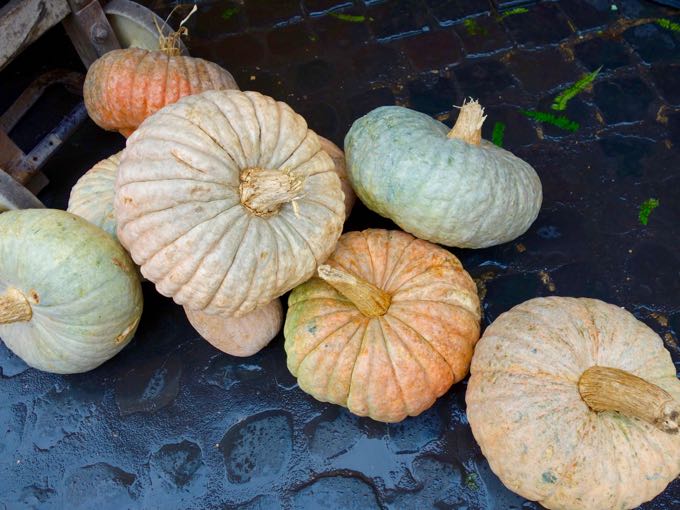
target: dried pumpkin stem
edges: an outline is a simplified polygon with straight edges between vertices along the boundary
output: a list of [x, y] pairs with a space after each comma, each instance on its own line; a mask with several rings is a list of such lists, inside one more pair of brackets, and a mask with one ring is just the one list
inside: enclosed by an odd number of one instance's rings
[[22, 292], [14, 288], [8, 288], [4, 294], [0, 294], [0, 324], [7, 324], [17, 322], [22, 322], [29, 321], [32, 317], [32, 309], [30, 304]]
[[278, 212], [283, 204], [291, 202], [295, 208], [295, 201], [303, 196], [303, 178], [293, 171], [264, 169], [260, 168], [249, 168], [240, 173], [240, 189], [241, 203], [257, 215], [265, 217], [270, 216]]
[[593, 366], [584, 371], [579, 380], [578, 385], [580, 396], [592, 410], [597, 412], [606, 411], [615, 411], [625, 415], [638, 418], [647, 422], [668, 433], [677, 433], [680, 429], [680, 404], [667, 392], [658, 386], [621, 369], [598, 366]]
[[[188, 35], [188, 29], [182, 25], [197, 11], [197, 5], [194, 4], [193, 8], [185, 18], [181, 21], [177, 30], [169, 33], [166, 37], [154, 16], [154, 22], [159, 35], [159, 49], [161, 51], [169, 56], [179, 56], [181, 52], [180, 45], [180, 38]], [[181, 5], [177, 5], [170, 13], [164, 22], [163, 21], [164, 26], [167, 25], [168, 20]]]
[[459, 115], [454, 126], [447, 135], [448, 138], [454, 138], [462, 140], [473, 145], [481, 145], [481, 132], [482, 126], [486, 118], [484, 114], [484, 110], [476, 99], [468, 102], [464, 102], [460, 109]]
[[353, 303], [360, 312], [368, 317], [376, 317], [384, 315], [390, 307], [391, 301], [391, 296], [386, 292], [364, 280], [346, 272], [332, 267], [328, 265], [321, 265], [318, 269], [319, 278], [320, 277]]

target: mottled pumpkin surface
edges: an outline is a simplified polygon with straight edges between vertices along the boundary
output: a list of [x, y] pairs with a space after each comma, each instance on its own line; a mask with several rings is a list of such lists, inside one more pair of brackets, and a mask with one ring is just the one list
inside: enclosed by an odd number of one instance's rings
[[350, 181], [358, 197], [370, 209], [392, 220], [405, 230], [420, 238], [450, 246], [480, 248], [507, 242], [524, 233], [537, 217], [542, 200], [541, 182], [532, 167], [509, 152], [485, 140], [478, 146], [456, 139], [447, 138], [449, 127], [425, 114], [397, 106], [378, 107], [354, 123], [345, 138], [345, 151]]
[[673, 362], [660, 337], [624, 309], [594, 299], [549, 297], [532, 299], [501, 315], [486, 331], [476, 347], [466, 396], [467, 413], [473, 433], [492, 469], [510, 489], [551, 509], [590, 510], [629, 509], [653, 498], [680, 474], [680, 435], [666, 433], [646, 422], [614, 412], [593, 412], [581, 398], [577, 383], [585, 370], [595, 365], [622, 369], [655, 384], [680, 400], [680, 385]]
[[97, 163], [80, 178], [72, 190], [69, 199], [67, 211], [84, 218], [116, 238], [116, 223], [113, 205], [115, 190], [115, 182], [121, 153], [119, 152]]
[[[307, 127], [305, 120], [287, 105], [255, 92], [211, 91], [187, 97], [149, 117], [129, 139], [121, 160], [116, 186], [115, 211], [118, 222], [118, 236], [141, 268], [142, 274], [156, 285], [158, 292], [189, 308], [207, 313], [239, 316], [268, 303], [312, 276], [318, 265], [330, 255], [340, 234], [345, 217], [344, 198], [332, 158], [322, 150], [317, 135]], [[244, 202], [240, 189], [248, 172], [254, 169], [265, 169], [275, 177], [294, 176], [300, 186], [295, 199], [282, 203], [272, 214], [258, 214]]]
[[202, 92], [206, 90], [239, 89], [230, 73], [218, 65], [203, 59], [183, 56], [170, 56], [161, 51], [153, 51], [137, 48], [112, 50], [96, 60], [88, 70], [84, 86], [84, 99], [89, 115], [96, 124], [106, 130], [119, 131], [125, 136], [129, 136], [145, 118], [167, 105], [175, 102], [185, 96]]
[[47, 209], [33, 209], [0, 213], [0, 296], [10, 289], [19, 290], [31, 304], [32, 316], [29, 321], [0, 324], [0, 337], [9, 348], [30, 365], [41, 370], [58, 373], [75, 373], [91, 370], [118, 353], [133, 337], [142, 313], [142, 298], [141, 287], [135, 266], [121, 246], [102, 230], [79, 217], [63, 211]]
[[230, 355], [242, 357], [250, 356], [260, 351], [275, 338], [281, 329], [283, 322], [283, 309], [281, 300], [277, 298], [268, 304], [262, 306], [240, 317], [233, 317], [218, 315], [210, 315], [200, 311], [196, 311], [185, 308], [185, 312], [190, 323], [203, 338], [216, 348]]
[[480, 305], [475, 285], [456, 257], [447, 251], [403, 232], [376, 229], [342, 235], [327, 264], [363, 279], [391, 295], [391, 304], [384, 316], [367, 318], [347, 299], [321, 279], [315, 278], [296, 288], [289, 297], [289, 308], [284, 328], [288, 368], [297, 377], [300, 388], [321, 400], [348, 407], [352, 413], [390, 423], [420, 414], [454, 383], [466, 377], [474, 346], [479, 336]]

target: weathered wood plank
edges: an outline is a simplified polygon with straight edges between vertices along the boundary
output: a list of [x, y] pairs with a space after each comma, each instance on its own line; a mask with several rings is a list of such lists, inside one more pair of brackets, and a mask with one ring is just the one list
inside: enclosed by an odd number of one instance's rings
[[47, 30], [61, 21], [70, 14], [71, 8], [66, 0], [9, 0], [11, 1], [0, 10], [0, 71], [15, 57], [24, 49], [42, 35]]

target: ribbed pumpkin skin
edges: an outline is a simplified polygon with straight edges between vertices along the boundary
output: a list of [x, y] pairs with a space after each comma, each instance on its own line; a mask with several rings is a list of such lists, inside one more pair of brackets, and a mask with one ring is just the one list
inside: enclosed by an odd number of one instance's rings
[[349, 301], [324, 281], [316, 277], [298, 287], [291, 293], [284, 331], [288, 368], [297, 379], [301, 389], [318, 399], [347, 407], [352, 413], [385, 422], [395, 422], [422, 413], [455, 383], [466, 377], [474, 346], [479, 337], [480, 304], [475, 285], [454, 254], [401, 231], [375, 230], [343, 234], [336, 249], [326, 263], [360, 277], [392, 295], [392, 302], [386, 314], [376, 318], [367, 318]]
[[260, 307], [240, 317], [227, 317], [220, 315], [208, 315], [203, 312], [190, 310], [185, 308], [186, 315], [191, 324], [203, 338], [216, 348], [226, 353], [234, 356], [245, 357], [253, 355], [261, 350], [274, 339], [281, 329], [283, 322], [283, 309], [280, 299], [276, 299], [270, 303]]
[[595, 365], [626, 370], [664, 389], [676, 399], [680, 399], [680, 385], [673, 362], [660, 337], [625, 310], [598, 300], [580, 298], [549, 297], [529, 300], [501, 315], [485, 332], [475, 351], [466, 395], [467, 413], [473, 433], [492, 469], [509, 489], [550, 509], [587, 510], [632, 509], [656, 496], [680, 473], [680, 435], [666, 433], [643, 421], [612, 412], [593, 412], [580, 397], [578, 382], [583, 371]]
[[81, 177], [71, 191], [67, 211], [79, 216], [102, 229], [117, 239], [116, 232], [117, 226], [113, 206], [115, 191], [115, 183], [121, 152], [119, 152], [97, 163]]
[[118, 131], [125, 136], [129, 136], [143, 120], [166, 105], [173, 103], [185, 96], [199, 93], [207, 90], [238, 89], [237, 84], [230, 73], [216, 64], [199, 58], [180, 56], [169, 56], [161, 51], [151, 51], [137, 48], [118, 49], [107, 53], [94, 62], [88, 70], [84, 85], [84, 101], [89, 114], [93, 121], [105, 130]]
[[449, 246], [482, 248], [510, 241], [525, 232], [537, 217], [542, 199], [541, 182], [532, 167], [510, 153], [484, 140], [477, 147], [461, 140], [447, 138], [448, 127], [424, 114], [396, 106], [379, 107], [353, 123], [345, 139], [345, 152], [350, 182], [360, 200], [370, 209], [392, 220], [405, 230], [423, 239]]
[[29, 300], [32, 308], [32, 317], [30, 321], [0, 324], [0, 337], [10, 349], [32, 367], [49, 372], [68, 374], [91, 370], [115, 355], [130, 341], [136, 330], [142, 311], [142, 292], [136, 269], [128, 255], [118, 243], [102, 230], [81, 218], [64, 211], [45, 209], [30, 209], [0, 213], [0, 295], [11, 288], [20, 290]]
[[319, 140], [321, 144], [321, 148], [332, 158], [335, 166], [335, 170], [339, 177], [341, 182], [342, 190], [344, 194], [345, 212], [347, 218], [350, 214], [356, 200], [356, 196], [349, 181], [347, 173], [344, 152], [332, 142], [324, 137], [318, 136]]
[[[330, 157], [322, 150], [317, 135], [307, 128], [306, 122], [287, 105], [255, 92], [210, 91], [184, 98], [147, 119], [129, 139], [120, 164], [114, 205], [118, 224], [118, 236], [141, 268], [142, 274], [155, 284], [160, 293], [191, 309], [213, 314], [240, 316], [268, 303], [310, 277], [332, 251], [340, 234], [345, 215], [340, 181]], [[294, 202], [284, 203], [279, 211], [268, 217], [258, 216], [242, 203], [239, 189], [242, 174], [249, 168], [265, 168], [281, 173], [294, 172], [303, 178], [302, 196]]]

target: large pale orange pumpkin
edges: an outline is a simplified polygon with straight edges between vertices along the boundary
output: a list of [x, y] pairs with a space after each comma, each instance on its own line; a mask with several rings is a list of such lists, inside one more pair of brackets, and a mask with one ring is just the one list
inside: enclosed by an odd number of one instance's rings
[[237, 84], [230, 73], [216, 64], [202, 59], [174, 54], [170, 51], [130, 48], [115, 50], [107, 53], [94, 62], [88, 71], [84, 85], [84, 101], [89, 114], [93, 121], [104, 129], [119, 132], [128, 137], [140, 124], [146, 118], [166, 105], [173, 103], [185, 96], [199, 93], [207, 90], [238, 89]]
[[467, 376], [474, 346], [479, 336], [480, 304], [475, 284], [456, 257], [444, 249], [403, 232], [373, 229], [343, 235], [326, 265], [319, 267], [319, 276], [297, 287], [290, 296], [284, 331], [289, 370], [297, 377], [300, 388], [320, 400], [345, 406], [353, 413], [386, 422], [394, 422], [423, 412], [454, 383]]
[[508, 488], [550, 509], [581, 510], [631, 509], [653, 498], [680, 474], [680, 385], [673, 362], [660, 337], [625, 310], [598, 300], [557, 297], [531, 299], [501, 315], [487, 330], [476, 347], [466, 396], [468, 417], [473, 433], [492, 469]]

